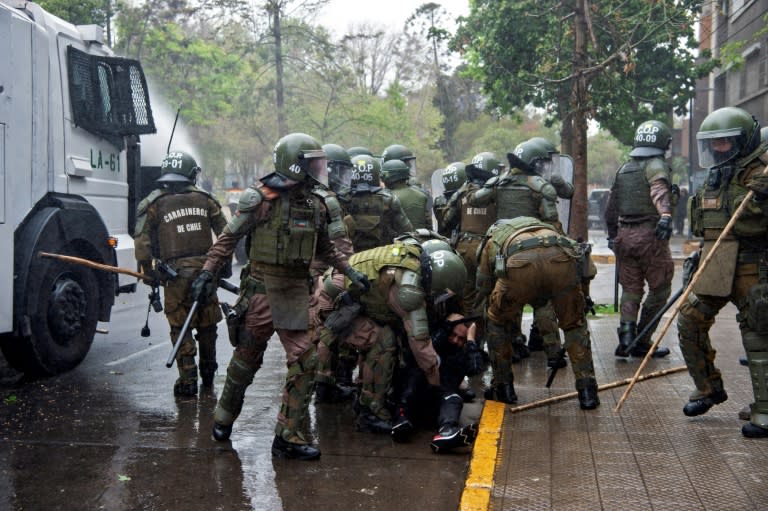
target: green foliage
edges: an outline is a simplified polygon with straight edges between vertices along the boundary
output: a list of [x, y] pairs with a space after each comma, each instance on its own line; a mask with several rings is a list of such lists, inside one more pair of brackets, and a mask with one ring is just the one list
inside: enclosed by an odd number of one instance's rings
[[75, 2], [68, 0], [38, 0], [37, 3], [47, 11], [75, 25], [96, 24], [102, 26], [106, 26], [109, 17], [111, 0], [79, 0]]

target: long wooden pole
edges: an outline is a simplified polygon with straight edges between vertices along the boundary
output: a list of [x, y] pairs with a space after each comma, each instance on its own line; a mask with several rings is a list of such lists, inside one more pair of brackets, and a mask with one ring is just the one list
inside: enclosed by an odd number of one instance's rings
[[[722, 242], [730, 233], [735, 223], [751, 201], [754, 195], [754, 191], [750, 190], [730, 219], [712, 247], [707, 256], [700, 264], [698, 269], [683, 293], [661, 331], [644, 357], [628, 387], [614, 409], [615, 412], [619, 412], [624, 402], [627, 398], [642, 371], [649, 361], [661, 340], [664, 336], [671, 325], [679, 310], [682, 304], [685, 303], [694, 286], [713, 257]], [[763, 169], [762, 174], [768, 173], [768, 165]]]
[[96, 269], [110, 272], [130, 275], [149, 282], [153, 281], [154, 279], [142, 273], [120, 267], [113, 266], [95, 262], [90, 260], [74, 256], [70, 256], [66, 255], [49, 253], [41, 251], [37, 253], [41, 257], [53, 258], [58, 259], [72, 263], [90, 267]]
[[[568, 393], [540, 400], [508, 409], [512, 413], [514, 413], [551, 404], [576, 397], [579, 392]], [[639, 381], [668, 375], [687, 370], [686, 365], [665, 369], [643, 375], [636, 379]], [[606, 390], [628, 384], [632, 381], [632, 378], [626, 378], [624, 379], [598, 386], [598, 391]]]

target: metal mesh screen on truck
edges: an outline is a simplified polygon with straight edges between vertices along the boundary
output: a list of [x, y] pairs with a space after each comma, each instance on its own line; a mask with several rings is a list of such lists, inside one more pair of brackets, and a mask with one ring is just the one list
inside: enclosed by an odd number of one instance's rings
[[91, 55], [69, 45], [67, 51], [69, 87], [73, 119], [76, 125], [107, 139], [121, 149], [124, 145], [123, 136], [136, 135], [156, 132], [145, 78], [140, 63], [132, 59]]

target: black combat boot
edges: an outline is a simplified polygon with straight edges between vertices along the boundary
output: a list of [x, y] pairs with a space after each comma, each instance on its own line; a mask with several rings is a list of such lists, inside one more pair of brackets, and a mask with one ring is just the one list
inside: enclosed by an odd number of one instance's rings
[[530, 357], [530, 352], [526, 344], [526, 340], [525, 336], [521, 332], [513, 338], [512, 343], [513, 352], [512, 355], [512, 362], [516, 363], [526, 358]]
[[440, 427], [438, 432], [431, 441], [430, 446], [434, 453], [444, 453], [453, 449], [472, 445], [477, 435], [477, 424], [472, 424], [461, 428], [454, 424], [447, 424]]
[[315, 389], [316, 398], [315, 403], [337, 403], [351, 400], [354, 396], [354, 392], [348, 388], [342, 388], [337, 385], [323, 382], [317, 382]]
[[391, 432], [393, 440], [397, 442], [407, 442], [410, 438], [414, 430], [414, 426], [407, 416], [406, 409], [400, 405], [397, 410], [392, 427]]
[[582, 410], [591, 410], [596, 408], [601, 404], [598, 395], [598, 391], [597, 384], [594, 378], [584, 378], [577, 381], [577, 391], [579, 403]]
[[304, 460], [313, 460], [318, 459], [321, 455], [320, 450], [308, 444], [301, 444], [289, 442], [285, 440], [277, 434], [274, 438], [271, 450], [274, 457], [280, 458]]
[[750, 422], [749, 422], [742, 426], [742, 436], [749, 438], [764, 438], [768, 437], [768, 429], [761, 427]]
[[[629, 353], [634, 357], [645, 357], [648, 351], [651, 347], [651, 343], [638, 343]], [[670, 354], [670, 350], [665, 347], [657, 347], [652, 356], [654, 358], [661, 358], [665, 357]]]
[[628, 357], [629, 355], [628, 348], [636, 336], [636, 322], [628, 322], [622, 321], [619, 328], [617, 330], [619, 343], [615, 351], [615, 356], [620, 357]]
[[363, 405], [356, 420], [356, 430], [359, 432], [367, 432], [387, 434], [391, 434], [393, 425], [391, 421], [379, 417], [368, 408]]
[[178, 381], [174, 385], [174, 396], [183, 397], [188, 397], [197, 396], [198, 388], [197, 381], [180, 381], [176, 380]]
[[226, 425], [221, 424], [214, 422], [212, 433], [213, 438], [217, 441], [225, 441], [229, 439], [233, 428], [232, 424]]
[[723, 390], [716, 390], [707, 396], [697, 399], [689, 401], [684, 407], [683, 410], [684, 415], [691, 417], [701, 415], [707, 412], [713, 405], [725, 402], [728, 398], [727, 393]]
[[543, 337], [540, 332], [536, 324], [534, 322], [531, 326], [528, 338], [528, 342], [527, 347], [530, 352], [539, 351], [544, 351]]
[[495, 385], [485, 391], [484, 396], [486, 400], [492, 400], [512, 404], [516, 403], [518, 398], [515, 392], [513, 382]]

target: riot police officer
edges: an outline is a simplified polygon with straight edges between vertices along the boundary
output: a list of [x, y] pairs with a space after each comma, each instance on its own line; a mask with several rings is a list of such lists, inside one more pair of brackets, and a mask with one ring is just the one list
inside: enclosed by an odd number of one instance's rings
[[690, 220], [693, 234], [703, 238], [703, 255], [707, 253], [750, 190], [755, 193], [733, 225], [730, 238], [724, 240], [706, 268], [701, 272], [686, 302], [681, 305], [678, 320], [678, 333], [681, 350], [696, 388], [682, 412], [688, 416], [700, 415], [727, 399], [720, 371], [714, 366], [715, 354], [708, 334], [718, 312], [730, 301], [739, 309], [737, 317], [750, 371], [754, 396], [749, 422], [742, 427], [742, 435], [753, 438], [768, 438], [768, 323], [767, 319], [768, 273], [768, 175], [764, 172], [768, 162], [768, 143], [760, 140], [760, 123], [745, 110], [735, 107], [725, 107], [714, 111], [703, 120], [696, 137], [701, 165], [709, 169], [707, 178], [691, 200]]
[[477, 283], [480, 296], [488, 296], [486, 338], [493, 374], [488, 398], [507, 403], [517, 402], [511, 363], [512, 347], [506, 336], [508, 330], [519, 330], [524, 305], [529, 303], [535, 307], [551, 301], [562, 329], [565, 333], [565, 347], [571, 360], [581, 409], [593, 409], [599, 405], [592, 358], [590, 337], [585, 314], [585, 302], [577, 266], [581, 257], [578, 244], [562, 234], [552, 226], [532, 217], [521, 216], [497, 221], [489, 230], [480, 250]]
[[[475, 155], [465, 169], [467, 180], [448, 201], [442, 220], [446, 230], [454, 233], [453, 238], [454, 248], [464, 261], [467, 272], [467, 280], [464, 287], [463, 300], [463, 314], [469, 316], [473, 316], [482, 313], [482, 304], [477, 302], [477, 292], [475, 284], [477, 265], [477, 249], [487, 230], [497, 218], [496, 207], [494, 202], [482, 207], [473, 207], [469, 205], [469, 199], [472, 194], [483, 187], [484, 183], [501, 172], [501, 165], [495, 154], [491, 152], [482, 152]], [[480, 337], [484, 332], [484, 328], [480, 325]]]
[[[138, 206], [136, 216], [135, 255], [143, 272], [156, 277], [156, 281], [164, 283], [164, 311], [170, 326], [171, 343], [175, 345], [191, 306], [190, 291], [192, 283], [201, 271], [206, 253], [213, 243], [212, 231], [219, 235], [227, 223], [217, 199], [194, 185], [201, 170], [194, 158], [186, 152], [173, 150], [166, 155], [161, 166], [161, 175], [157, 182], [161, 187], [151, 192]], [[182, 341], [175, 359], [179, 374], [174, 386], [174, 394], [178, 396], [196, 396], [198, 391], [198, 369], [195, 358], [197, 354], [195, 339], [200, 345], [200, 371], [203, 387], [211, 387], [217, 367], [216, 354], [217, 324], [222, 318], [215, 296], [206, 306], [198, 308]], [[171, 279], [159, 269], [166, 265], [177, 273], [177, 277]], [[191, 328], [196, 329], [196, 337], [192, 337]]]
[[407, 147], [397, 144], [386, 147], [382, 154], [382, 162], [381, 176], [386, 186], [399, 200], [402, 207], [414, 228], [419, 229], [423, 228], [432, 229], [431, 196], [420, 187], [410, 184], [409, 180], [415, 175], [415, 164], [416, 158]]
[[443, 193], [439, 196], [434, 198], [433, 203], [433, 212], [436, 222], [436, 231], [443, 236], [450, 237], [451, 233], [449, 229], [444, 225], [443, 219], [449, 200], [454, 194], [467, 180], [465, 171], [466, 165], [462, 162], [453, 162], [440, 171], [440, 177], [443, 188]]
[[[431, 386], [440, 386], [439, 359], [432, 345], [429, 333], [429, 308], [444, 302], [453, 295], [460, 295], [465, 278], [464, 266], [460, 258], [452, 251], [436, 250], [428, 254], [419, 243], [396, 243], [353, 254], [349, 261], [353, 268], [365, 275], [371, 284], [370, 291], [355, 299], [360, 305], [355, 314], [345, 316], [345, 323], [328, 319], [321, 331], [320, 341], [330, 345], [332, 341], [323, 337], [337, 337], [344, 343], [350, 344], [363, 354], [362, 386], [358, 402], [359, 411], [356, 424], [358, 431], [401, 434], [404, 428], [412, 428], [403, 410], [397, 410], [397, 419], [393, 425], [393, 413], [387, 406], [386, 398], [391, 388], [397, 352], [397, 332], [404, 331], [409, 352]], [[337, 308], [350, 303], [338, 297], [344, 291], [353, 296], [357, 294], [352, 286], [352, 281], [336, 271], [327, 273], [324, 281], [326, 296], [320, 303], [337, 303]]]
[[413, 230], [413, 226], [403, 210], [399, 200], [391, 191], [381, 188], [380, 183], [380, 173], [381, 165], [377, 159], [367, 155], [359, 155], [352, 159], [353, 170], [351, 184], [351, 191], [349, 195], [342, 197], [344, 207], [351, 217], [351, 223], [350, 227], [352, 243], [357, 252], [388, 244], [397, 236]]
[[[629, 161], [619, 168], [614, 179], [605, 213], [608, 230], [609, 244], [616, 254], [616, 263], [619, 267], [619, 281], [622, 287], [620, 325], [617, 331], [619, 343], [614, 354], [619, 357], [644, 356], [651, 346], [650, 338], [655, 328], [651, 328], [630, 352], [629, 347], [639, 330], [644, 329], [669, 298], [674, 270], [669, 243], [673, 228], [672, 221], [673, 202], [671, 184], [671, 169], [663, 157], [671, 143], [671, 132], [665, 124], [656, 120], [648, 120], [637, 127]], [[664, 357], [670, 353], [668, 348], [660, 347], [654, 352], [653, 357]], [[646, 282], [649, 291], [640, 308]]]
[[293, 133], [280, 138], [273, 150], [274, 172], [261, 179], [260, 183], [244, 191], [236, 214], [209, 252], [203, 271], [193, 285], [193, 295], [203, 299], [212, 295], [215, 276], [241, 237], [249, 235], [250, 274], [235, 305], [235, 312], [244, 315], [244, 327], [232, 342], [236, 345], [227, 372], [227, 379], [214, 414], [213, 437], [220, 441], [228, 439], [234, 422], [242, 408], [245, 392], [262, 363], [268, 340], [276, 331], [286, 353], [287, 373], [272, 449], [273, 456], [310, 460], [320, 457], [320, 450], [308, 444], [300, 430], [301, 421], [306, 414], [313, 386], [316, 351], [307, 333], [308, 323], [309, 270], [311, 261], [316, 257], [323, 258], [363, 289], [369, 286], [365, 275], [349, 266], [346, 256], [337, 249], [333, 240], [347, 237], [338, 203], [334, 197], [315, 184], [327, 185], [326, 154], [314, 137], [301, 133]]

